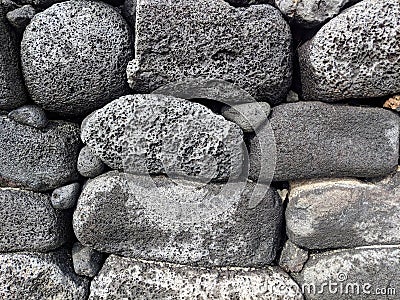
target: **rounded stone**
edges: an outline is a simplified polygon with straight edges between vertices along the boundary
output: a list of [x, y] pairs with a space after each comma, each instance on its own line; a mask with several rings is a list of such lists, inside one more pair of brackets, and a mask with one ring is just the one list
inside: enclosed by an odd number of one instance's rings
[[21, 48], [21, 56], [23, 72], [26, 84], [33, 101], [48, 111], [60, 113], [64, 115], [83, 115], [101, 106], [125, 93], [127, 88], [125, 71], [128, 62], [132, 57], [132, 46], [131, 35], [128, 25], [121, 15], [111, 6], [100, 2], [84, 1], [67, 1], [52, 6], [34, 17], [24, 33]]
[[104, 169], [105, 169], [105, 165], [102, 160], [98, 157], [91, 151], [89, 147], [85, 146], [81, 150], [79, 154], [78, 161], [77, 165], [78, 171], [82, 176], [90, 178], [93, 178], [103, 173]]
[[10, 118], [21, 124], [30, 126], [32, 127], [41, 129], [46, 127], [48, 123], [48, 120], [46, 114], [43, 109], [35, 105], [26, 105], [12, 111], [8, 114], [9, 118]]

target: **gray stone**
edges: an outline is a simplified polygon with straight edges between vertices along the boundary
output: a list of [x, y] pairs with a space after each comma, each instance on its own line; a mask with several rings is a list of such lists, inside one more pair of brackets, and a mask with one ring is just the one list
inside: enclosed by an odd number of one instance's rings
[[137, 5], [135, 60], [130, 62], [127, 69], [128, 81], [132, 89], [141, 93], [151, 92], [166, 84], [187, 79], [219, 79], [231, 82], [248, 92], [258, 100], [274, 103], [278, 102], [287, 92], [291, 83], [292, 68], [291, 63], [291, 37], [290, 28], [278, 10], [269, 5], [254, 5], [247, 8], [235, 8], [224, 1], [204, 0], [179, 0], [171, 1], [149, 0], [140, 0]]
[[57, 299], [80, 300], [87, 299], [89, 292], [89, 283], [88, 279], [80, 277], [73, 272], [70, 255], [65, 250], [49, 253], [6, 253], [0, 254], [0, 299], [17, 300]]
[[0, 48], [0, 109], [3, 110], [13, 109], [23, 104], [28, 100], [22, 78], [19, 59], [19, 52], [17, 42], [6, 19], [6, 14], [9, 6], [0, 1], [0, 44], [2, 45]]
[[78, 161], [77, 165], [78, 171], [82, 176], [86, 177], [93, 178], [103, 173], [104, 169], [105, 169], [105, 165], [99, 157], [95, 156], [88, 146], [84, 146], [81, 150], [79, 154]]
[[134, 25], [135, 27], [136, 13], [136, 4], [137, 0], [125, 0], [124, 3], [122, 10], [122, 12], [125, 18], [133, 29]]
[[51, 202], [54, 208], [59, 209], [68, 209], [74, 207], [79, 197], [81, 189], [79, 183], [73, 183], [66, 186], [61, 187], [54, 190], [51, 197]]
[[4, 9], [5, 14], [6, 13], [19, 7], [19, 5], [13, 1], [9, 0], [0, 0], [0, 7], [1, 5]]
[[398, 35], [400, 28], [400, 2], [396, 0], [379, 1], [373, 0], [364, 0], [348, 9], [324, 25], [312, 39], [298, 49], [299, 56], [303, 97], [307, 100], [317, 100], [333, 102], [345, 99], [378, 97], [390, 95], [400, 91], [400, 42]]
[[21, 55], [23, 71], [26, 84], [33, 101], [48, 111], [69, 115], [83, 115], [101, 106], [122, 95], [127, 91], [126, 76], [125, 72], [128, 62], [132, 57], [131, 33], [125, 20], [114, 8], [102, 2], [73, 0], [54, 5], [35, 16], [25, 30], [21, 46]]
[[24, 30], [36, 13], [36, 10], [30, 5], [25, 5], [12, 11], [8, 12], [6, 16], [11, 25], [20, 30]]
[[49, 251], [57, 248], [64, 244], [70, 236], [71, 231], [69, 219], [72, 213], [62, 212], [52, 208], [49, 195], [29, 191], [11, 188], [0, 188], [0, 252], [27, 251]]
[[113, 171], [89, 181], [82, 193], [75, 212], [73, 222], [75, 234], [82, 244], [102, 252], [113, 253], [148, 260], [164, 261], [201, 266], [264, 266], [270, 264], [275, 258], [281, 241], [283, 211], [281, 201], [277, 192], [265, 186], [261, 187], [261, 194], [256, 192], [252, 195], [254, 184], [250, 183], [203, 184], [181, 180], [174, 180], [164, 177], [139, 176]]
[[285, 244], [283, 248], [279, 262], [279, 265], [284, 271], [289, 272], [300, 272], [308, 259], [308, 251], [301, 248], [296, 245], [289, 240], [285, 243]]
[[395, 300], [399, 298], [398, 294], [400, 289], [400, 270], [399, 266], [400, 256], [400, 246], [376, 246], [374, 247], [368, 247], [344, 250], [331, 251], [319, 254], [312, 254], [300, 274], [291, 274], [299, 284], [305, 293], [306, 299], [343, 300], [354, 299], [363, 300], [391, 299]]
[[14, 120], [21, 124], [30, 126], [35, 128], [39, 128], [41, 129], [46, 127], [48, 123], [48, 120], [46, 114], [43, 109], [35, 105], [25, 105], [10, 112], [8, 115], [9, 118]]
[[75, 124], [62, 121], [51, 121], [45, 129], [41, 130], [20, 124], [10, 119], [6, 116], [0, 116], [0, 185], [19, 187], [40, 191], [47, 191], [66, 184], [79, 178], [76, 166], [80, 144], [79, 135], [79, 127]]
[[396, 174], [376, 183], [368, 183], [353, 179], [341, 179], [319, 180], [298, 183], [294, 183], [291, 188], [288, 207], [286, 211], [287, 233], [292, 242], [308, 249], [341, 248], [381, 244], [400, 244], [400, 216], [398, 212], [400, 208], [400, 170]]
[[[327, 104], [320, 102], [299, 102], [295, 103], [283, 104], [273, 108], [270, 118], [270, 123], [275, 135], [275, 140], [277, 147], [277, 154], [274, 180], [282, 181], [322, 177], [375, 177], [387, 175], [396, 170], [399, 156], [399, 117], [395, 113], [381, 108], [357, 107]], [[251, 140], [250, 151], [250, 178], [258, 178], [258, 168], [268, 157], [259, 155], [257, 149], [259, 142], [256, 136]], [[269, 143], [274, 141], [263, 141]]]
[[299, 96], [297, 93], [291, 90], [290, 90], [287, 96], [286, 101], [286, 102], [291, 103], [300, 101]]
[[95, 155], [102, 159], [104, 163], [113, 169], [123, 170], [128, 173], [155, 174], [165, 173], [175, 177], [187, 177], [198, 180], [222, 180], [238, 178], [242, 174], [244, 151], [245, 147], [240, 128], [235, 124], [224, 119], [202, 105], [167, 96], [150, 94], [123, 96], [94, 112], [82, 122], [82, 131], [81, 138], [90, 148]]
[[72, 251], [72, 256], [74, 269], [77, 274], [90, 277], [94, 277], [99, 271], [101, 269], [104, 258], [103, 254], [95, 250], [84, 246], [78, 242], [74, 244]]
[[270, 112], [270, 105], [265, 102], [256, 102], [252, 103], [241, 104], [231, 107], [226, 106], [222, 110], [222, 115], [227, 119], [237, 124], [245, 132], [253, 132], [266, 122], [267, 119]]
[[261, 4], [273, 4], [274, 2], [274, 0], [224, 0], [233, 6], [238, 7], [246, 6], [250, 5]]
[[132, 259], [111, 255], [108, 259], [97, 277], [92, 281], [89, 300], [102, 299], [106, 295], [111, 299], [182, 299], [186, 300], [197, 299], [219, 299], [223, 300], [234, 299], [283, 299], [288, 300], [303, 299], [299, 287], [290, 277], [278, 268], [253, 269], [231, 268], [218, 268], [208, 269], [154, 262], [143, 262]]

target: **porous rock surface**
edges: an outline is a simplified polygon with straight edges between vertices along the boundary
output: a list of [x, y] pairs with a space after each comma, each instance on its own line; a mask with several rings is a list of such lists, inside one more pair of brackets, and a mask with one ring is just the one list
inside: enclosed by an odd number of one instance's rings
[[225, 300], [234, 299], [279, 299], [286, 300], [303, 299], [298, 286], [289, 276], [277, 268], [254, 269], [226, 268], [203, 269], [165, 263], [146, 262], [110, 255], [99, 274], [92, 283], [89, 299], [94, 300], [107, 296], [117, 299], [217, 299]]
[[244, 144], [240, 128], [235, 124], [226, 120], [221, 116], [216, 115], [209, 109], [199, 104], [168, 96], [148, 94], [140, 94], [121, 97], [89, 115], [82, 124], [81, 138], [92, 151], [97, 156], [113, 169], [123, 170], [130, 173], [155, 174], [166, 173], [170, 175], [202, 180], [224, 180], [238, 177], [242, 174]]
[[204, 185], [200, 183], [178, 180], [174, 181], [165, 177], [138, 176], [112, 171], [89, 181], [80, 196], [73, 220], [75, 234], [81, 243], [102, 252], [121, 254], [127, 256], [149, 260], [164, 261], [202, 266], [265, 266], [273, 261], [280, 244], [282, 220], [282, 203], [276, 191], [265, 186], [262, 194], [255, 195], [256, 199], [252, 197], [252, 183], [247, 186], [234, 183]]
[[119, 13], [112, 7], [104, 3], [93, 1], [73, 0], [56, 4], [35, 16], [25, 30], [21, 46], [21, 55], [24, 78], [29, 92], [33, 101], [47, 110], [68, 115], [82, 115], [91, 111], [124, 94], [127, 90], [125, 70], [128, 62], [132, 57], [131, 35], [127, 23]]
[[191, 78], [220, 79], [232, 82], [249, 93], [258, 100], [276, 102], [286, 94], [291, 82], [291, 35], [289, 27], [278, 10], [269, 5], [254, 5], [247, 8], [235, 8], [224, 1], [204, 0], [183, 0], [171, 1], [149, 0], [138, 0], [137, 4], [136, 27], [137, 33], [136, 38], [135, 59], [130, 62], [127, 70], [129, 84], [133, 90], [142, 93], [148, 93], [166, 84]]

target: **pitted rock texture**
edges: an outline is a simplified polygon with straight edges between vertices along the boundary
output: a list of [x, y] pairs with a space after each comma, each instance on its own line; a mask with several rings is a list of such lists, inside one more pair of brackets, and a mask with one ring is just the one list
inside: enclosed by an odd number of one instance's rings
[[[399, 266], [400, 256], [400, 246], [377, 246], [373, 247], [366, 247], [344, 250], [339, 250], [316, 254], [312, 254], [300, 274], [291, 274], [304, 291], [306, 299], [343, 300], [351, 299], [362, 300], [390, 299], [394, 300], [398, 299], [398, 292], [400, 288], [400, 270]], [[329, 290], [329, 282], [331, 285], [331, 293]]]
[[0, 299], [17, 300], [24, 299], [28, 300], [47, 299], [59, 299], [82, 300], [87, 299], [89, 291], [89, 282], [86, 278], [77, 276], [73, 271], [70, 257], [64, 249], [59, 251], [48, 253], [31, 253], [27, 252], [17, 253], [6, 253], [0, 254]]
[[252, 197], [253, 184], [242, 183], [212, 184], [204, 185], [200, 183], [171, 179], [164, 177], [139, 176], [113, 171], [89, 181], [82, 193], [75, 212], [73, 222], [75, 234], [81, 243], [102, 252], [121, 254], [127, 256], [149, 260], [163, 261], [200, 266], [263, 266], [269, 264], [274, 260], [280, 243], [283, 212], [280, 198], [276, 191], [264, 186], [263, 192]]
[[20, 66], [18, 48], [16, 38], [12, 32], [10, 26], [7, 21], [6, 16], [7, 10], [6, 5], [0, 2], [0, 44], [2, 45], [0, 48], [0, 109], [3, 110], [13, 109], [21, 105], [27, 101], [27, 97], [24, 86]]
[[104, 254], [97, 251], [88, 247], [83, 246], [81, 243], [78, 242], [73, 245], [72, 251], [72, 256], [74, 269], [77, 274], [90, 277], [94, 277], [98, 273], [101, 268], [104, 261]]
[[39, 251], [46, 252], [57, 248], [64, 244], [71, 235], [70, 221], [71, 213], [64, 212], [54, 209], [51, 205], [50, 198], [48, 195], [24, 190], [8, 188], [0, 188], [0, 252], [29, 251]]
[[[281, 181], [321, 177], [375, 177], [387, 175], [396, 170], [399, 156], [399, 116], [391, 111], [379, 108], [357, 107], [327, 104], [320, 102], [299, 102], [297, 103], [283, 104], [273, 108], [270, 118], [270, 123], [275, 135], [277, 155], [274, 180]], [[253, 137], [250, 147], [250, 174], [252, 178], [257, 177], [257, 167], [267, 159], [259, 155], [257, 151], [258, 139]]]
[[399, 37], [400, 25], [400, 2], [396, 0], [381, 1], [369, 0], [364, 0], [348, 9], [324, 25], [313, 38], [298, 49], [300, 64], [303, 97], [307, 100], [336, 101], [353, 98], [368, 98], [384, 96], [396, 93], [400, 90], [400, 41]]
[[278, 268], [252, 269], [232, 268], [220, 268], [208, 269], [177, 265], [165, 263], [145, 262], [111, 255], [108, 259], [97, 277], [92, 281], [89, 300], [102, 299], [107, 296], [113, 299], [181, 299], [189, 300], [194, 299], [217, 299], [221, 300], [240, 299], [279, 299], [286, 300], [303, 299], [299, 287], [290, 277]]
[[105, 165], [101, 159], [93, 154], [89, 147], [85, 146], [81, 150], [79, 154], [78, 161], [77, 165], [78, 171], [82, 176], [86, 177], [93, 178], [103, 173], [104, 169], [105, 169]]
[[66, 184], [72, 181], [77, 180], [78, 174], [76, 166], [80, 144], [79, 135], [79, 127], [75, 124], [62, 121], [51, 121], [46, 128], [41, 130], [20, 124], [3, 115], [0, 119], [0, 185], [18, 187], [22, 187], [38, 191], [47, 191]]
[[400, 216], [398, 212], [400, 208], [400, 171], [377, 183], [362, 182], [355, 179], [340, 179], [320, 180], [297, 183], [292, 186], [289, 198], [289, 203], [286, 211], [287, 231], [289, 238], [295, 243], [303, 247], [311, 249], [341, 248], [382, 244], [400, 244]]
[[21, 48], [21, 55], [24, 78], [32, 100], [45, 109], [50, 111], [68, 115], [83, 115], [101, 106], [122, 95], [127, 91], [126, 76], [125, 72], [128, 62], [132, 57], [132, 47], [130, 31], [126, 22], [120, 14], [112, 7], [101, 2], [73, 0], [54, 5], [35, 16], [24, 32]]
[[129, 84], [136, 92], [145, 93], [151, 92], [168, 83], [194, 78], [211, 79], [220, 79], [232, 82], [249, 93], [258, 100], [276, 102], [285, 96], [291, 83], [291, 35], [289, 27], [278, 10], [269, 5], [254, 5], [247, 8], [235, 8], [224, 1], [204, 0], [181, 0], [173, 1], [151, 0], [138, 0], [137, 6], [135, 59], [129, 64], [127, 71]]
[[244, 144], [242, 130], [235, 124], [226, 120], [221, 116], [215, 115], [211, 110], [199, 104], [167, 96], [148, 94], [124, 96], [114, 101], [89, 115], [83, 122], [81, 137], [94, 154], [103, 160], [109, 167], [130, 173], [153, 174], [165, 173], [172, 176], [203, 180], [223, 180], [239, 178], [243, 170]]

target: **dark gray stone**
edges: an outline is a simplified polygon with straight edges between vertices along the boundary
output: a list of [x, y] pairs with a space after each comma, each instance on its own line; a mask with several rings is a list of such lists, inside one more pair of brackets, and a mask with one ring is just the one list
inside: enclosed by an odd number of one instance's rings
[[264, 266], [269, 264], [276, 258], [276, 252], [280, 245], [283, 208], [281, 201], [276, 191], [263, 186], [260, 193], [252, 195], [254, 184], [247, 183], [207, 184], [178, 180], [174, 181], [165, 177], [138, 176], [114, 171], [107, 173], [88, 182], [79, 199], [73, 222], [75, 234], [82, 244], [102, 252], [113, 253], [148, 260], [164, 261], [201, 266]]
[[12, 11], [8, 12], [6, 16], [11, 25], [20, 30], [24, 30], [36, 13], [36, 10], [30, 5], [25, 5]]
[[[392, 112], [381, 108], [357, 107], [327, 104], [319, 102], [299, 102], [295, 103], [283, 104], [273, 108], [270, 118], [270, 123], [275, 135], [277, 154], [274, 180], [281, 181], [321, 177], [375, 177], [387, 175], [396, 170], [399, 156], [399, 116]], [[260, 155], [257, 150], [259, 141], [256, 136], [251, 140], [250, 151], [250, 175], [253, 179], [258, 177], [258, 167], [270, 158]], [[274, 143], [272, 141], [262, 141], [268, 143]]]
[[111, 6], [102, 2], [73, 0], [57, 4], [36, 15], [25, 30], [21, 46], [21, 55], [23, 71], [26, 84], [33, 101], [48, 111], [69, 115], [83, 115], [97, 108], [126, 93], [127, 89], [125, 69], [132, 56], [131, 34], [126, 22], [120, 14]]
[[105, 168], [105, 165], [99, 157], [95, 156], [88, 146], [84, 146], [81, 150], [79, 154], [77, 167], [80, 174], [85, 177], [93, 178], [103, 173]]
[[127, 71], [128, 81], [132, 89], [141, 93], [149, 93], [166, 84], [187, 79], [219, 79], [231, 82], [248, 92], [258, 100], [276, 103], [282, 99], [287, 92], [291, 83], [292, 68], [291, 63], [291, 35], [289, 27], [278, 10], [269, 5], [254, 5], [247, 8], [235, 8], [224, 1], [206, 0], [179, 0], [171, 1], [149, 0], [141, 0], [137, 6], [135, 59], [129, 63]]
[[66, 186], [60, 187], [54, 190], [51, 197], [51, 202], [54, 208], [59, 209], [68, 209], [74, 207], [78, 199], [80, 194], [81, 188], [79, 183], [73, 183]]
[[47, 253], [31, 253], [27, 252], [17, 253], [6, 253], [0, 254], [0, 299], [17, 300], [24, 299], [28, 300], [45, 299], [57, 299], [80, 300], [86, 300], [89, 293], [89, 280], [85, 278], [77, 276], [73, 271], [70, 256], [65, 249], [57, 252]]
[[125, 0], [124, 3], [122, 10], [123, 14], [125, 18], [128, 22], [133, 29], [135, 25], [136, 15], [136, 4], [137, 0]]
[[281, 253], [279, 261], [279, 265], [284, 271], [289, 272], [300, 272], [302, 269], [305, 263], [308, 259], [308, 251], [301, 248], [296, 245], [289, 240], [285, 244]]
[[45, 129], [41, 130], [20, 124], [10, 119], [6, 116], [0, 116], [0, 185], [19, 187], [40, 191], [47, 191], [66, 184], [70, 182], [78, 179], [78, 173], [76, 169], [78, 154], [80, 146], [79, 131], [79, 127], [75, 124], [62, 121], [51, 121]]
[[318, 100], [331, 102], [354, 98], [368, 98], [386, 96], [400, 91], [400, 42], [398, 35], [400, 28], [400, 2], [396, 0], [381, 1], [371, 0], [364, 0], [348, 9], [324, 25], [312, 39], [298, 49], [299, 56], [303, 97], [307, 100]]
[[35, 128], [39, 128], [41, 129], [46, 127], [48, 123], [48, 120], [46, 114], [43, 109], [35, 105], [25, 105], [10, 112], [8, 115], [9, 118], [14, 120], [21, 124], [30, 126]]
[[83, 246], [81, 243], [78, 242], [74, 244], [72, 250], [72, 254], [73, 264], [75, 272], [79, 275], [90, 277], [94, 277], [99, 271], [101, 269], [104, 258], [104, 254], [97, 251], [88, 247]]
[[274, 0], [225, 0], [225, 1], [233, 6], [238, 7], [253, 5], [258, 4], [273, 4], [274, 2]]
[[221, 299], [273, 299], [298, 300], [303, 299], [299, 287], [290, 277], [278, 268], [274, 267], [259, 269], [225, 268], [217, 268], [209, 269], [155, 262], [144, 262], [112, 255], [108, 259], [97, 277], [92, 281], [89, 300], [101, 299], [105, 295], [111, 299]]

